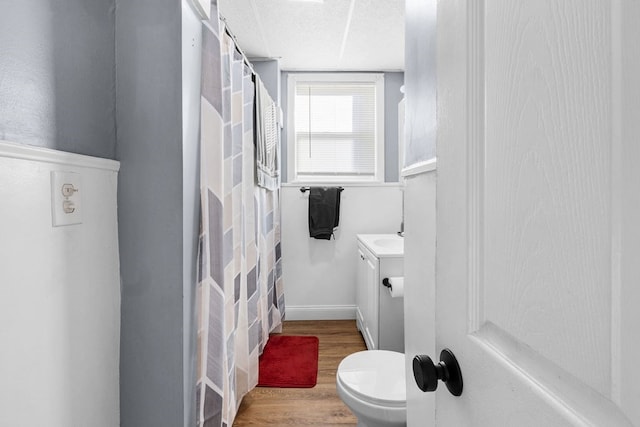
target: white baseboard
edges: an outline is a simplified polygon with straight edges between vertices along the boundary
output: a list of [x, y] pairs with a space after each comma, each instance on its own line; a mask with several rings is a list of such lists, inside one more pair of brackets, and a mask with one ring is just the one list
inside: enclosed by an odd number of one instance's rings
[[310, 305], [308, 306], [286, 306], [285, 320], [350, 320], [356, 318], [356, 309], [355, 305]]

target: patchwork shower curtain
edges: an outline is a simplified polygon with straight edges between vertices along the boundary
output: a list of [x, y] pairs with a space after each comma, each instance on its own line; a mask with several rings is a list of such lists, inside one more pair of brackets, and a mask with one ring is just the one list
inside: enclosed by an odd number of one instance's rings
[[279, 188], [270, 190], [257, 186], [255, 173], [254, 122], [255, 87], [252, 74], [232, 40], [225, 32], [214, 2], [210, 21], [203, 24], [203, 56], [201, 106], [201, 191], [202, 213], [198, 271], [198, 322], [197, 425], [201, 427], [231, 426], [243, 396], [258, 384], [258, 359], [272, 331], [279, 331], [284, 314], [284, 301], [280, 262]]

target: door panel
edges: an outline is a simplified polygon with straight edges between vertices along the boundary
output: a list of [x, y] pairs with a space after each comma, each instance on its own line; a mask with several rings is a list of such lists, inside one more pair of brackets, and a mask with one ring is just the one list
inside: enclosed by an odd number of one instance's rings
[[[632, 329], [638, 334], [639, 316], [620, 316], [626, 298], [637, 300], [638, 292], [622, 282], [620, 258], [622, 234], [638, 227], [623, 219], [639, 205], [622, 201], [625, 189], [640, 188], [640, 182], [622, 180], [621, 159], [637, 153], [638, 133], [627, 110], [638, 102], [623, 91], [637, 88], [636, 77], [623, 75], [624, 39], [638, 40], [637, 30], [630, 25], [619, 27], [626, 12], [636, 14], [639, 2], [470, 0], [438, 3], [438, 126], [436, 348], [450, 347], [458, 356], [465, 384], [463, 395], [456, 399], [441, 388], [437, 392], [436, 423], [440, 426], [555, 426], [574, 425], [621, 426], [640, 425], [633, 407], [622, 403], [637, 397], [636, 390], [622, 388], [621, 366], [625, 359], [624, 338]], [[638, 380], [638, 367], [627, 373]], [[628, 140], [620, 137], [627, 129], [630, 133]], [[639, 249], [635, 241], [628, 250]]]
[[608, 60], [611, 56], [610, 2], [576, 2], [491, 0], [485, 2], [484, 63], [485, 77], [484, 158], [482, 185], [474, 196], [483, 211], [477, 244], [480, 250], [484, 298], [478, 301], [479, 325], [491, 324], [491, 328], [509, 336], [514, 345], [525, 346], [532, 357], [539, 356], [598, 390], [610, 389], [611, 291], [611, 190], [611, 74]]

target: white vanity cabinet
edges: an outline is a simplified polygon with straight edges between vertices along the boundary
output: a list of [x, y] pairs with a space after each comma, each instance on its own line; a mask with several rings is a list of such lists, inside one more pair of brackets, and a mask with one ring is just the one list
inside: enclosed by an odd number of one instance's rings
[[368, 349], [378, 349], [378, 309], [379, 293], [377, 288], [378, 278], [378, 259], [366, 249], [363, 245], [359, 244], [358, 249], [357, 290], [357, 301], [356, 306], [357, 326], [364, 338]]
[[[358, 235], [357, 264], [356, 322], [358, 328], [362, 334], [369, 350], [378, 349], [399, 351], [404, 352], [403, 298], [392, 298], [388, 288], [382, 284], [384, 278], [403, 276], [403, 250], [402, 239], [398, 245], [392, 241], [396, 238], [385, 235]], [[388, 241], [390, 245], [380, 247], [374, 243]]]

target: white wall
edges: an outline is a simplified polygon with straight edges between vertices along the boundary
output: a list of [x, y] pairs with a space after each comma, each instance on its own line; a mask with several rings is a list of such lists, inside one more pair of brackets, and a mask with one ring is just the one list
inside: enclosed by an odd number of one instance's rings
[[[96, 427], [111, 427], [119, 425], [119, 378], [120, 288], [116, 212], [117, 162], [12, 144], [0, 143], [0, 278], [0, 406], [0, 425], [16, 427], [38, 425], [61, 427], [88, 425]], [[52, 227], [50, 173], [54, 170], [76, 172], [81, 175], [80, 191], [82, 224], [59, 227]]]
[[408, 176], [406, 180], [405, 199], [405, 246], [404, 271], [405, 282], [404, 314], [407, 391], [407, 425], [433, 425], [435, 413], [435, 392], [425, 397], [425, 393], [418, 389], [413, 379], [412, 360], [415, 355], [424, 354], [437, 357], [435, 346], [435, 268], [436, 234], [436, 178], [435, 163], [431, 162], [431, 171]]
[[196, 422], [196, 398], [195, 394], [196, 372], [196, 362], [195, 289], [197, 281], [196, 265], [200, 218], [199, 164], [200, 160], [199, 150], [200, 122], [200, 95], [202, 44], [202, 21], [189, 0], [182, 0], [182, 122], [183, 202], [183, 348], [184, 427], [194, 426]]
[[282, 190], [282, 232], [281, 243], [287, 320], [312, 319], [355, 319], [356, 270], [357, 262], [357, 234], [395, 233], [400, 230], [402, 190], [398, 183], [369, 186], [343, 185], [345, 189], [341, 195], [340, 223], [335, 240], [319, 240], [308, 237], [308, 192], [300, 193], [300, 185], [284, 184]]
[[436, 359], [438, 355], [435, 348], [435, 317], [436, 181], [435, 161], [436, 151], [436, 30], [437, 1], [406, 0], [405, 47], [405, 146], [404, 167], [401, 174], [406, 177], [405, 210], [405, 343], [407, 386], [407, 425], [435, 425], [435, 393], [428, 396], [417, 388], [412, 374], [412, 360], [415, 355], [426, 354]]

